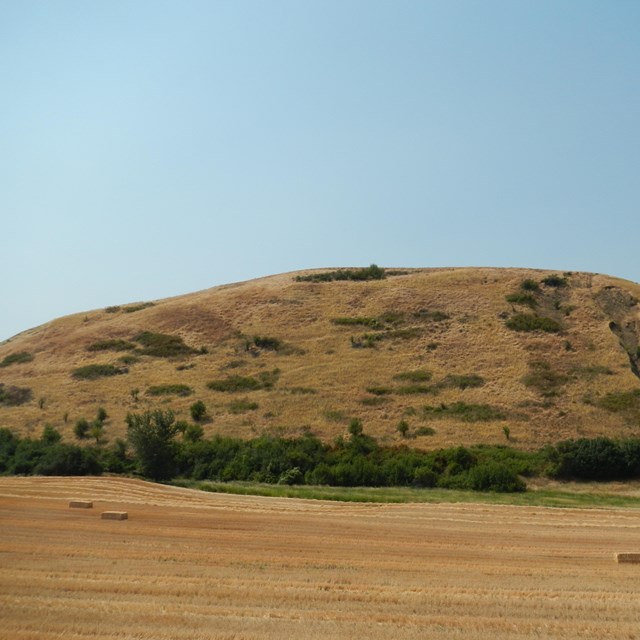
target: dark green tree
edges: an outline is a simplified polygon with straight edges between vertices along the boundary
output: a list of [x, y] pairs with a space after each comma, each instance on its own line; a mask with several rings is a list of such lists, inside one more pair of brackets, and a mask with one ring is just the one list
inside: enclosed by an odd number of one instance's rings
[[128, 414], [126, 418], [128, 440], [131, 444], [135, 453], [139, 470], [142, 475], [157, 480], [170, 478], [175, 472], [178, 448], [175, 438], [179, 430], [174, 413], [170, 411], [155, 410], [146, 412], [142, 414]]

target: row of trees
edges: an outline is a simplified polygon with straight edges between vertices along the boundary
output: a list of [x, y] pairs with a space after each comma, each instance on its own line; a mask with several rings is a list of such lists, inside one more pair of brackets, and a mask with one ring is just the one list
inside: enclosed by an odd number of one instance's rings
[[523, 452], [504, 446], [458, 447], [425, 452], [405, 447], [381, 447], [374, 438], [364, 433], [360, 420], [351, 421], [348, 434], [330, 445], [309, 434], [294, 439], [268, 435], [249, 440], [219, 436], [205, 439], [199, 426], [177, 421], [171, 411], [156, 410], [127, 416], [127, 441], [118, 439], [109, 447], [99, 445], [81, 446], [63, 443], [59, 433], [52, 427], [46, 427], [40, 439], [19, 438], [7, 429], [0, 429], [0, 473], [58, 475], [77, 475], [136, 472], [155, 481], [179, 477], [225, 481], [235, 480], [287, 484], [320, 484], [342, 486], [397, 486], [440, 487], [495, 491], [523, 491], [526, 487], [521, 477], [546, 474], [561, 478], [608, 480], [640, 477], [640, 439], [618, 441], [602, 438], [569, 441], [535, 452]]

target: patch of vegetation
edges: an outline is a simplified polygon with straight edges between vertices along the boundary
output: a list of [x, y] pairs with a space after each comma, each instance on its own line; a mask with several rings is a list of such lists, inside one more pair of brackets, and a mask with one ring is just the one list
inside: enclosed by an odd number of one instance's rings
[[417, 436], [430, 436], [435, 435], [436, 431], [431, 427], [425, 426], [423, 426], [416, 429], [415, 434]]
[[521, 283], [520, 287], [523, 291], [538, 292], [540, 289], [538, 282], [532, 279], [526, 279]]
[[196, 422], [200, 422], [205, 419], [207, 415], [207, 411], [205, 403], [201, 399], [192, 404], [190, 408], [190, 412], [192, 419]]
[[31, 362], [35, 357], [29, 352], [24, 351], [22, 352], [14, 353], [7, 356], [0, 362], [0, 368], [7, 367], [14, 364], [19, 364]]
[[30, 388], [14, 386], [10, 385], [6, 387], [4, 383], [0, 383], [0, 406], [18, 406], [24, 404], [32, 399], [32, 392]]
[[282, 341], [276, 338], [265, 336], [255, 336], [249, 341], [247, 341], [247, 349], [248, 349], [254, 346], [257, 348], [265, 350], [277, 351], [281, 350], [283, 345]]
[[506, 301], [512, 304], [516, 304], [528, 306], [532, 308], [537, 307], [537, 300], [532, 294], [528, 293], [521, 292], [521, 293], [510, 294], [505, 297]]
[[208, 388], [215, 391], [232, 392], [249, 391], [273, 388], [279, 377], [280, 373], [280, 369], [275, 369], [269, 372], [265, 371], [258, 374], [258, 377], [233, 375], [220, 380], [211, 381], [207, 385]]
[[129, 373], [127, 367], [117, 367], [111, 364], [91, 364], [74, 369], [71, 374], [73, 378], [84, 380], [94, 380], [103, 377], [107, 377]]
[[144, 331], [134, 336], [133, 340], [142, 345], [141, 354], [156, 357], [167, 357], [167, 358], [192, 354], [198, 351], [186, 345], [181, 337], [172, 335]]
[[450, 374], [445, 377], [443, 381], [439, 385], [445, 387], [455, 387], [463, 390], [467, 388], [475, 388], [483, 386], [485, 382], [481, 376], [476, 374]]
[[152, 396], [158, 396], [177, 395], [183, 397], [189, 396], [193, 393], [193, 389], [187, 385], [183, 384], [166, 384], [160, 385], [150, 386], [147, 390], [146, 394]]
[[377, 318], [369, 317], [339, 317], [331, 319], [331, 322], [336, 325], [343, 326], [364, 326], [375, 329], [380, 328], [381, 324]]
[[232, 414], [239, 414], [244, 413], [258, 409], [259, 406], [258, 403], [251, 401], [246, 398], [231, 402], [228, 406], [229, 410]]
[[155, 306], [153, 302], [145, 302], [139, 304], [128, 306], [123, 308], [124, 313], [132, 313], [151, 307]]
[[131, 365], [136, 363], [140, 361], [140, 358], [134, 355], [128, 354], [118, 357], [118, 361], [126, 365]]
[[312, 395], [317, 393], [316, 389], [311, 388], [307, 387], [292, 387], [288, 389], [289, 393], [296, 395]]
[[549, 287], [557, 288], [561, 288], [567, 286], [568, 282], [566, 277], [561, 276], [554, 274], [546, 277], [541, 280], [542, 284], [543, 284]]
[[603, 437], [592, 439], [571, 440], [560, 443], [548, 450], [548, 455], [552, 465], [550, 474], [557, 478], [604, 481], [609, 480], [620, 480], [636, 478], [640, 475], [640, 442], [638, 438], [616, 441]]
[[343, 281], [349, 280], [356, 281], [379, 280], [386, 278], [385, 270], [372, 263], [369, 267], [357, 269], [342, 269], [304, 276], [299, 275], [294, 279], [298, 282], [320, 282]]
[[367, 392], [377, 396], [388, 395], [392, 393], [392, 389], [387, 387], [375, 386], [365, 388]]
[[596, 401], [595, 405], [614, 413], [623, 413], [632, 416], [636, 416], [640, 417], [640, 389], [626, 390], [628, 391], [611, 392]]
[[544, 397], [553, 397], [558, 395], [562, 386], [569, 381], [569, 377], [565, 374], [559, 373], [553, 370], [548, 362], [540, 360], [534, 361], [529, 364], [531, 371], [521, 379], [524, 385], [537, 391]]
[[562, 330], [562, 326], [554, 319], [546, 317], [541, 317], [531, 314], [517, 314], [512, 317], [506, 322], [506, 326], [510, 329], [521, 332], [528, 332], [539, 331], [551, 333], [558, 333]]
[[108, 339], [95, 342], [86, 347], [88, 351], [125, 351], [135, 349], [135, 345], [133, 343], [120, 339]]
[[428, 371], [424, 370], [412, 370], [408, 371], [402, 372], [393, 376], [394, 379], [397, 380], [413, 382], [429, 382], [432, 378], [432, 373]]
[[438, 406], [424, 406], [423, 411], [423, 417], [440, 417], [456, 419], [469, 423], [476, 422], [498, 420], [502, 420], [506, 418], [503, 412], [498, 409], [487, 404], [470, 404], [463, 402], [456, 402], [448, 405], [443, 403]]

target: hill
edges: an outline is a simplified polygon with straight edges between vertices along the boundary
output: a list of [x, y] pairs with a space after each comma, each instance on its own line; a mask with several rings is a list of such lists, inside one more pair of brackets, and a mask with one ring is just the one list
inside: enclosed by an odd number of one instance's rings
[[180, 419], [190, 419], [190, 405], [201, 399], [207, 408], [204, 432], [250, 437], [266, 432], [293, 435], [309, 430], [327, 441], [345, 433], [351, 417], [361, 418], [366, 432], [386, 444], [403, 443], [422, 448], [481, 443], [510, 443], [526, 449], [573, 437], [637, 435], [640, 424], [640, 285], [604, 275], [519, 269], [464, 268], [369, 270], [315, 270], [277, 275], [149, 303], [130, 304], [68, 316], [24, 332], [0, 345], [0, 425], [25, 435], [39, 436], [45, 424], [52, 424], [70, 441], [78, 418], [92, 419], [100, 406], [108, 412], [105, 433], [108, 440], [125, 434], [125, 414], [158, 407], [173, 409]]

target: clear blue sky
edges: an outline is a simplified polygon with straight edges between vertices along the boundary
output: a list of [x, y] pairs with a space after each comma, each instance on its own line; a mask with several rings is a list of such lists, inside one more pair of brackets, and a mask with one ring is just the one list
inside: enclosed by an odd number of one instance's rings
[[153, 299], [300, 268], [347, 266], [515, 266], [594, 271], [640, 281], [640, 3], [636, 0], [319, 0], [0, 0], [0, 340], [61, 315], [132, 301]]

